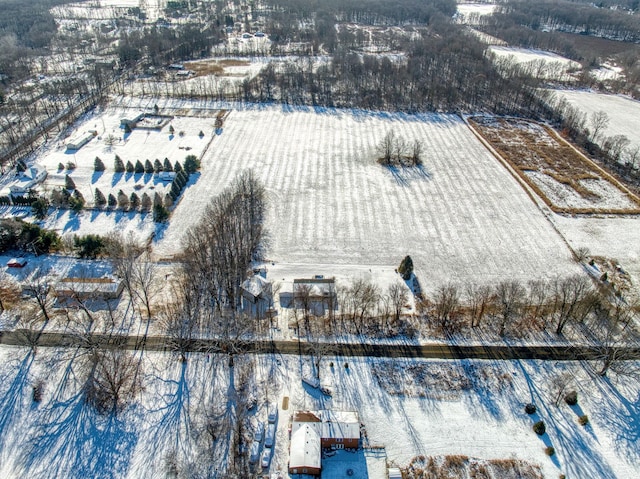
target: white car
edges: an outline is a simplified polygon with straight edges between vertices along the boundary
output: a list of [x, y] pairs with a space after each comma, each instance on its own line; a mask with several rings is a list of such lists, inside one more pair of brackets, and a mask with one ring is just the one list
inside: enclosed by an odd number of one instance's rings
[[265, 447], [269, 448], [273, 446], [274, 442], [275, 442], [276, 428], [275, 424], [269, 424], [267, 428], [265, 439]]
[[261, 466], [264, 468], [268, 468], [270, 464], [271, 458], [271, 448], [265, 448], [263, 451], [261, 461]]
[[278, 417], [278, 409], [277, 405], [275, 405], [270, 408], [268, 415], [268, 422], [272, 424], [276, 422]]
[[263, 439], [264, 438], [265, 426], [263, 422], [259, 422], [254, 435], [254, 440], [260, 443]]

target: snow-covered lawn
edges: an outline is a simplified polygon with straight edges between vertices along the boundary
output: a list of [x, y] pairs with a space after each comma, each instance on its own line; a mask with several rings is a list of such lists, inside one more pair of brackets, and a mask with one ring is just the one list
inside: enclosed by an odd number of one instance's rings
[[[297, 273], [347, 274], [356, 265], [380, 266], [392, 272], [407, 253], [411, 255], [418, 274], [428, 290], [448, 281], [478, 281], [491, 283], [506, 279], [530, 279], [577, 272], [577, 268], [562, 240], [511, 175], [485, 148], [459, 117], [444, 115], [409, 115], [302, 108], [256, 107], [232, 111], [225, 123], [224, 132], [216, 138], [203, 158], [201, 176], [197, 183], [186, 190], [172, 217], [169, 227], [153, 247], [158, 257], [169, 257], [179, 252], [183, 233], [198, 220], [211, 197], [223, 189], [243, 170], [252, 169], [265, 185], [268, 195], [267, 231], [268, 239], [267, 258], [277, 264], [294, 265]], [[377, 163], [376, 146], [390, 129], [410, 142], [416, 139], [424, 142], [424, 166], [419, 168], [386, 168]]]
[[[640, 102], [625, 96], [598, 93], [589, 91], [569, 90], [557, 90], [556, 95], [560, 98], [564, 98], [570, 103], [586, 114], [588, 119], [596, 112], [603, 111], [607, 114], [609, 121], [607, 128], [601, 133], [601, 139], [617, 135], [625, 135], [631, 142], [630, 147], [640, 146], [640, 137], [637, 132], [640, 131]], [[587, 127], [592, 127], [587, 121]]]
[[[175, 463], [178, 472], [205, 473], [223, 469], [232, 453], [226, 449], [225, 425], [236, 413], [243, 417], [244, 440], [250, 440], [259, 421], [265, 421], [269, 405], [278, 404], [279, 412], [275, 450], [269, 472], [281, 472], [286, 479], [289, 444], [287, 426], [293, 410], [331, 409], [356, 411], [365, 427], [370, 444], [385, 446], [388, 460], [405, 467], [414, 457], [457, 454], [483, 459], [521, 459], [540, 466], [545, 478], [554, 479], [562, 473], [574, 478], [627, 479], [640, 475], [640, 447], [638, 443], [638, 384], [591, 377], [585, 365], [536, 362], [444, 361], [391, 360], [367, 358], [323, 358], [321, 380], [335, 392], [331, 399], [302, 384], [300, 376], [309, 373], [311, 358], [262, 356], [236, 357], [234, 372], [228, 368], [225, 357], [192, 354], [186, 364], [165, 353], [144, 353], [140, 371], [143, 388], [132, 405], [116, 419], [106, 419], [95, 414], [83, 401], [81, 360], [69, 351], [40, 349], [35, 357], [21, 348], [1, 347], [0, 352], [0, 475], [7, 479], [27, 476], [37, 479], [60, 477], [75, 478], [114, 478], [165, 477]], [[552, 378], [566, 372], [579, 398], [578, 406], [553, 405]], [[252, 391], [258, 406], [247, 411], [240, 403], [233, 409], [243, 387]], [[41, 403], [32, 402], [32, 386], [42, 380], [44, 385]], [[540, 437], [531, 430], [534, 420], [544, 419], [548, 433]], [[328, 471], [338, 471], [347, 456], [328, 459]], [[206, 413], [215, 418], [216, 440], [207, 432]], [[525, 403], [535, 402], [539, 411], [531, 417], [523, 412]], [[356, 472], [365, 467], [358, 455], [352, 454]], [[590, 424], [581, 427], [577, 417], [587, 413]], [[544, 452], [546, 446], [555, 447], [556, 455], [550, 458]], [[432, 378], [421, 387], [421, 377]], [[341, 477], [338, 472], [327, 477]]]

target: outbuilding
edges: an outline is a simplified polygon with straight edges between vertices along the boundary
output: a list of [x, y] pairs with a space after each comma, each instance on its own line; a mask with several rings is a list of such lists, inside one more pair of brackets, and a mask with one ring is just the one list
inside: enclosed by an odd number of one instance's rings
[[308, 424], [302, 426], [292, 433], [290, 450], [289, 471], [290, 474], [307, 474], [319, 476], [321, 471], [321, 453], [320, 438], [315, 428]]

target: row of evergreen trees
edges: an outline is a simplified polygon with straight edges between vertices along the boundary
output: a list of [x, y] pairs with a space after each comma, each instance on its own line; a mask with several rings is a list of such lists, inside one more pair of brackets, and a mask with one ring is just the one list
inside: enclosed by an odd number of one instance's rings
[[[169, 159], [165, 158], [163, 162], [156, 158], [153, 163], [148, 158], [143, 164], [140, 159], [133, 163], [129, 161], [125, 164], [121, 157], [116, 155], [114, 161], [114, 173], [121, 173], [150, 174], [164, 172], [173, 172], [178, 173], [184, 170], [189, 175], [195, 172], [200, 166], [199, 161], [195, 155], [188, 155], [185, 160], [183, 166], [178, 160], [172, 165]], [[102, 172], [107, 169], [102, 159], [96, 157], [94, 163], [94, 172]]]

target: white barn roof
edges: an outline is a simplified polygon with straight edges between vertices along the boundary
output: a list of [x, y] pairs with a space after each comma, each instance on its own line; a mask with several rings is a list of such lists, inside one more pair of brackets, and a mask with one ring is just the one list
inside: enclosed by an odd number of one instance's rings
[[312, 426], [308, 424], [302, 426], [296, 431], [292, 433], [291, 439], [289, 469], [314, 468], [321, 469], [321, 445], [319, 435]]

